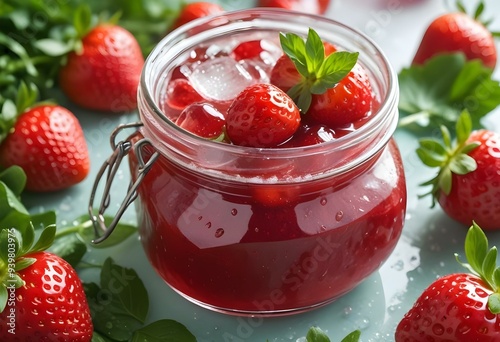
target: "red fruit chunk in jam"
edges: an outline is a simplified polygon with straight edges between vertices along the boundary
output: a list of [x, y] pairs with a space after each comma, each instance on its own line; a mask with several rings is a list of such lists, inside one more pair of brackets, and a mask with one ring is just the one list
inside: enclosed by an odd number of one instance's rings
[[220, 137], [223, 133], [223, 128], [225, 124], [225, 119], [222, 113], [217, 110], [213, 105], [206, 103], [193, 103], [184, 109], [176, 120], [177, 125], [182, 128], [201, 137], [212, 139]]
[[192, 103], [202, 101], [203, 98], [192, 86], [187, 79], [180, 78], [172, 81], [168, 84], [166, 93], [166, 97], [167, 105], [175, 109], [183, 109]]
[[238, 61], [247, 59], [251, 59], [260, 60], [267, 64], [274, 63], [281, 54], [281, 49], [274, 44], [264, 39], [259, 40], [255, 40], [247, 41], [241, 43], [232, 51], [231, 55], [234, 59]]
[[301, 125], [297, 131], [291, 139], [281, 146], [285, 148], [296, 147], [300, 147], [318, 144], [330, 141], [335, 140], [337, 136], [336, 131], [329, 127], [325, 125], [321, 124], [314, 124], [310, 125]]
[[356, 64], [350, 73], [332, 88], [327, 89], [325, 93], [317, 95], [313, 95], [312, 102], [307, 114], [313, 117], [316, 121], [324, 123], [332, 127], [338, 127], [352, 123], [371, 114], [372, 107], [374, 99], [368, 74], [361, 65]]

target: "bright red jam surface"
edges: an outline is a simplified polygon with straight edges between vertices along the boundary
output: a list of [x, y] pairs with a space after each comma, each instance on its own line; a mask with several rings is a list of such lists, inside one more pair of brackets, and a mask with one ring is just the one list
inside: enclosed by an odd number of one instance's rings
[[[162, 155], [158, 158], [138, 189], [140, 199], [137, 203], [141, 239], [148, 257], [160, 276], [172, 287], [186, 297], [204, 306], [229, 313], [252, 314], [284, 314], [303, 311], [329, 302], [349, 291], [380, 267], [393, 250], [401, 234], [406, 206], [406, 189], [400, 153], [392, 139], [387, 146], [367, 162], [340, 176], [324, 176], [314, 180], [277, 184], [263, 184], [253, 181], [235, 181], [184, 168]], [[332, 129], [305, 119], [296, 135], [284, 145], [288, 148], [322, 143], [347, 134], [369, 120], [371, 112], [366, 117], [354, 124], [338, 129]], [[182, 88], [168, 90], [161, 105], [167, 116], [175, 122], [187, 100], [200, 97], [190, 91], [182, 80]], [[220, 100], [209, 102], [223, 113], [227, 106], [226, 93], [219, 89], [214, 96]], [[192, 53], [188, 63], [198, 63], [197, 55], [206, 53], [204, 48]], [[186, 79], [179, 66], [171, 75], [172, 79]], [[136, 174], [137, 162], [132, 154], [131, 159], [132, 175]], [[216, 50], [215, 55], [222, 55], [225, 59], [235, 57], [229, 53], [221, 53]], [[265, 63], [257, 61], [258, 70], [266, 69]], [[262, 175], [271, 176], [272, 170], [263, 170]], [[148, 147], [145, 152], [146, 158], [154, 151]], [[182, 98], [167, 98], [173, 94], [181, 94]], [[243, 56], [254, 56], [248, 51], [242, 51]], [[205, 113], [197, 113], [201, 118]]]

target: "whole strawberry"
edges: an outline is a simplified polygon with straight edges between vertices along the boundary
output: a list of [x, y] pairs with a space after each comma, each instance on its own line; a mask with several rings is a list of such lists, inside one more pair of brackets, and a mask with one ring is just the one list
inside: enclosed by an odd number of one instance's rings
[[497, 252], [495, 246], [488, 251], [488, 241], [480, 227], [475, 222], [467, 233], [465, 244], [465, 254], [469, 264], [464, 264], [472, 273], [460, 273], [447, 275], [439, 278], [423, 291], [412, 307], [405, 315], [396, 328], [395, 337], [395, 342], [450, 342], [492, 342], [500, 340], [500, 298], [497, 275], [500, 269], [496, 267], [496, 260]]
[[275, 147], [289, 139], [295, 132], [298, 128], [300, 123], [300, 113], [298, 108], [289, 96], [276, 86], [269, 84], [261, 84], [259, 83], [245, 88], [233, 101], [227, 111], [226, 118], [226, 131], [229, 138], [234, 144], [238, 145], [256, 147]]
[[[69, 264], [58, 256], [49, 252], [42, 251], [52, 243], [55, 232], [55, 226], [48, 226], [44, 230], [39, 241], [33, 246], [21, 245], [31, 240], [27, 236], [34, 233], [33, 227], [29, 227], [31, 234], [25, 234], [21, 233], [13, 228], [5, 229], [0, 236], [2, 248], [15, 245], [17, 249], [15, 256], [1, 253], [0, 274], [0, 285], [2, 292], [9, 295], [0, 297], [0, 340], [13, 342], [36, 341], [76, 341], [84, 342], [92, 340], [93, 326], [89, 308], [81, 281], [76, 272]], [[24, 238], [16, 239], [19, 234], [23, 234]]]
[[315, 14], [324, 14], [328, 8], [331, 0], [258, 0], [258, 7], [272, 7], [281, 8], [289, 10], [308, 13]]
[[81, 50], [68, 54], [67, 62], [61, 69], [59, 73], [59, 83], [60, 87], [70, 100], [83, 108], [111, 112], [121, 112], [135, 109], [137, 105], [137, 89], [144, 60], [139, 44], [133, 35], [125, 29], [117, 25], [108, 23], [102, 23], [95, 27], [83, 37]]
[[465, 112], [458, 119], [456, 130], [458, 139], [454, 145], [451, 141], [450, 134], [446, 128], [442, 127], [444, 146], [438, 141], [433, 139], [421, 139], [417, 153], [425, 165], [432, 167], [439, 167], [439, 172], [435, 177], [422, 185], [433, 185], [430, 193], [433, 197], [433, 205], [437, 201], [447, 215], [465, 225], [474, 220], [485, 230], [500, 229], [500, 135], [494, 132], [483, 129], [471, 132], [472, 125], [469, 113]]
[[[21, 111], [12, 123], [3, 123], [12, 126], [7, 132], [7, 134], [0, 144], [0, 165], [5, 168], [14, 165], [21, 167], [26, 174], [27, 178], [26, 190], [43, 192], [50, 191], [55, 191], [67, 188], [81, 182], [88, 175], [90, 168], [90, 159], [84, 134], [81, 126], [74, 114], [64, 107], [54, 104], [39, 103], [39, 104], [30, 105], [25, 110], [22, 105], [18, 107]], [[20, 91], [22, 93], [27, 90], [22, 85]]]
[[497, 57], [496, 47], [493, 35], [488, 29], [480, 20], [480, 16], [484, 8], [481, 2], [474, 16], [467, 15], [464, 8], [458, 3], [460, 11], [445, 14], [438, 17], [432, 21], [426, 30], [413, 60], [413, 64], [422, 64], [430, 58], [438, 54], [454, 52], [463, 52], [468, 59], [479, 59], [483, 61], [484, 65], [493, 69], [496, 65]]
[[203, 17], [220, 13], [224, 12], [224, 8], [217, 4], [209, 2], [194, 2], [186, 4], [182, 7], [180, 12], [171, 27], [171, 31], [172, 30], [181, 26], [193, 20]]

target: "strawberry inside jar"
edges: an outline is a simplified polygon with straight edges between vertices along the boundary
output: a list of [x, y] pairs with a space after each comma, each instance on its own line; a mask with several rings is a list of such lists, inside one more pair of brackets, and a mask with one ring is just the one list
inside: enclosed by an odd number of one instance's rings
[[[215, 311], [241, 315], [284, 315], [310, 310], [333, 301], [354, 288], [379, 268], [392, 252], [401, 234], [406, 210], [406, 184], [399, 150], [392, 136], [396, 127], [398, 95], [397, 77], [380, 49], [358, 32], [329, 19], [271, 9], [253, 9], [226, 13], [190, 23], [166, 37], [146, 61], [139, 91], [140, 128], [131, 138], [130, 169], [137, 193], [136, 207], [141, 239], [147, 257], [159, 275], [174, 289], [188, 300]], [[272, 70], [285, 53], [289, 56], [299, 72], [285, 73], [300, 85], [286, 90], [271, 81]], [[324, 103], [333, 100], [342, 113], [349, 112], [351, 120], [321, 121], [327, 112]], [[315, 53], [313, 62], [301, 60], [303, 47]], [[315, 63], [308, 75], [303, 75], [300, 64]], [[174, 82], [183, 83], [182, 91], [169, 90]], [[344, 101], [349, 89], [358, 97]], [[247, 134], [249, 139], [233, 139], [238, 134]], [[316, 116], [314, 106], [321, 106], [323, 110]], [[220, 134], [214, 134], [211, 127], [218, 127]], [[324, 70], [329, 70], [337, 76], [326, 75]], [[149, 165], [147, 174], [143, 174], [144, 165]], [[361, 109], [363, 115], [350, 115]]]

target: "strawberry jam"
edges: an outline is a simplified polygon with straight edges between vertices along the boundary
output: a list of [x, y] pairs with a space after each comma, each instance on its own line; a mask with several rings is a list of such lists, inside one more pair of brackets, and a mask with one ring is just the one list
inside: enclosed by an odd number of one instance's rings
[[[228, 13], [189, 24], [165, 38], [153, 52], [146, 63], [139, 92], [139, 110], [142, 127], [131, 138], [132, 144], [147, 140], [147, 144], [129, 154], [132, 179], [137, 180], [141, 166], [151, 158], [158, 156], [138, 187], [136, 204], [141, 240], [149, 260], [160, 276], [182, 296], [204, 307], [231, 314], [280, 315], [306, 311], [332, 301], [354, 288], [381, 266], [393, 250], [401, 234], [406, 210], [406, 186], [400, 154], [392, 137], [397, 121], [397, 78], [384, 56], [373, 44], [355, 31], [328, 19], [268, 9], [256, 9]], [[175, 122], [183, 110], [176, 105], [174, 109], [168, 103], [182, 103], [186, 98], [166, 100], [168, 85], [178, 79], [187, 79], [206, 102], [224, 114], [243, 82], [268, 82], [272, 65], [279, 57], [276, 52], [279, 33], [284, 26], [302, 36], [312, 26], [324, 40], [341, 50], [360, 51], [358, 63], [363, 66], [369, 76], [374, 96], [371, 113], [349, 125], [334, 128], [305, 119], [294, 137], [278, 147], [259, 148], [234, 145], [223, 139], [211, 140], [178, 127]], [[233, 66], [238, 69], [245, 67], [245, 80], [225, 72]], [[223, 89], [217, 82], [228, 82], [232, 89]], [[230, 51], [238, 45], [238, 58]]]

